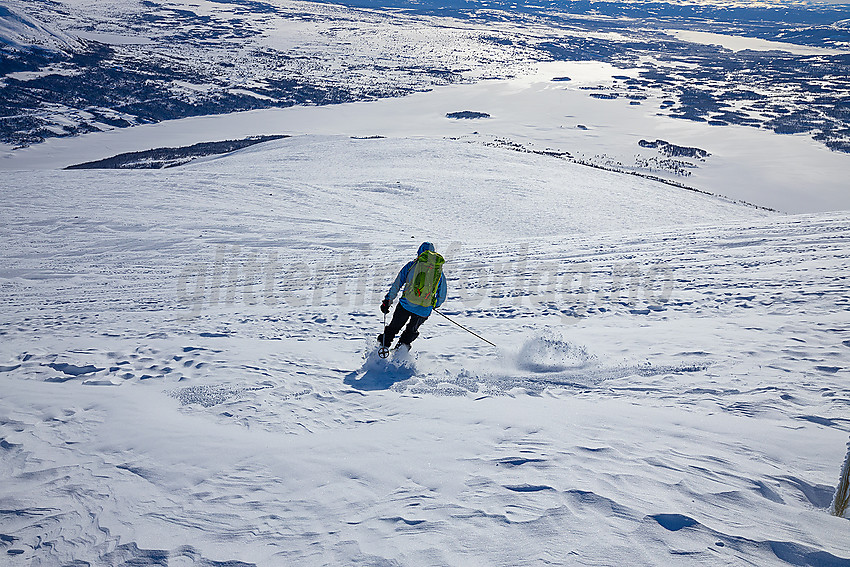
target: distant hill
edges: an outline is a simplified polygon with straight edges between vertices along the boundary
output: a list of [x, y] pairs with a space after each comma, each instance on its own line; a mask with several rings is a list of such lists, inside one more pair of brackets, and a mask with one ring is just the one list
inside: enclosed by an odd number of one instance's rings
[[5, 48], [11, 48], [21, 50], [37, 49], [51, 51], [63, 51], [74, 50], [82, 45], [79, 39], [71, 35], [50, 27], [30, 15], [22, 13], [6, 6], [0, 5], [0, 44]]

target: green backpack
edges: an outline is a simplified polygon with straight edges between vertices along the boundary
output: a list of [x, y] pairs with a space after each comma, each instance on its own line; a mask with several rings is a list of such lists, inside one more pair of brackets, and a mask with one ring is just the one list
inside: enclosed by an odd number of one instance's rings
[[426, 250], [419, 255], [408, 276], [404, 291], [403, 296], [409, 303], [425, 307], [432, 307], [436, 306], [437, 291], [441, 277], [443, 265], [445, 261], [441, 255], [435, 252]]

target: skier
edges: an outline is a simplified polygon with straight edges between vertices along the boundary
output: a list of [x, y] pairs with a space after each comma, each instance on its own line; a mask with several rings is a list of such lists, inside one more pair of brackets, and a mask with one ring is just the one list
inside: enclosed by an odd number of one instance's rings
[[406, 327], [400, 336], [396, 348], [404, 346], [409, 350], [411, 344], [419, 335], [418, 329], [430, 315], [433, 308], [441, 306], [447, 295], [447, 286], [445, 276], [441, 270], [445, 261], [441, 255], [435, 252], [434, 244], [425, 241], [419, 248], [416, 259], [409, 262], [402, 268], [380, 306], [381, 311], [385, 314], [389, 313], [390, 306], [401, 288], [404, 287], [401, 298], [395, 310], [390, 323], [377, 338], [380, 345], [388, 348], [395, 336], [406, 323]]

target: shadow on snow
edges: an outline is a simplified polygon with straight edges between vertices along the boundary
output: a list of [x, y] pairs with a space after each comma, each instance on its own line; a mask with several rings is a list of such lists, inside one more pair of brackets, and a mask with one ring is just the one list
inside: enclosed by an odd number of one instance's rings
[[416, 371], [411, 355], [406, 352], [393, 351], [388, 359], [381, 359], [375, 350], [369, 354], [361, 368], [345, 376], [344, 383], [358, 390], [367, 391], [388, 390], [395, 384], [410, 379], [415, 375]]

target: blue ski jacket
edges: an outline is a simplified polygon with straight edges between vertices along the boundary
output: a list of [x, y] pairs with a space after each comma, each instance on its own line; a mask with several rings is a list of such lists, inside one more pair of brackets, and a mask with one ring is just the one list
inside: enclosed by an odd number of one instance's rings
[[[395, 299], [398, 293], [407, 282], [410, 271], [416, 261], [416, 258], [406, 264], [400, 271], [385, 298], [390, 303]], [[398, 303], [409, 312], [422, 317], [429, 317], [432, 312], [432, 307], [422, 306], [412, 304], [402, 297]], [[447, 292], [446, 275], [442, 272], [436, 295], [436, 307], [440, 307], [446, 298]], [[429, 242], [424, 242], [418, 249], [417, 256], [426, 250], [435, 251], [434, 245]]]

